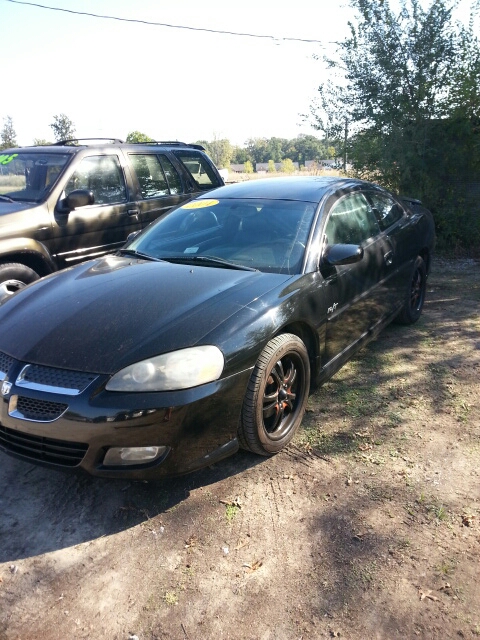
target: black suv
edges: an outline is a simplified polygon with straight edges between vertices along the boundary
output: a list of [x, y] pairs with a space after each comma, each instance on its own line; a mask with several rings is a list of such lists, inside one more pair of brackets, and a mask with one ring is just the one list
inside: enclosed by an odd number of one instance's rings
[[139, 230], [174, 207], [199, 194], [224, 184], [220, 174], [201, 146], [176, 142], [163, 142], [128, 144], [116, 139], [64, 140], [53, 145], [9, 149], [0, 151], [0, 289], [11, 293], [42, 276], [71, 265], [115, 250], [124, 244], [128, 235]]

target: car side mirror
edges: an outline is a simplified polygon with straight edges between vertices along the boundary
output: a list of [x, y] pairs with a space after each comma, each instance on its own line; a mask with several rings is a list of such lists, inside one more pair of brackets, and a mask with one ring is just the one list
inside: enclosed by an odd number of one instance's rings
[[74, 209], [89, 205], [94, 204], [95, 200], [93, 192], [89, 190], [85, 189], [78, 189], [69, 193], [64, 199], [60, 201], [59, 205], [60, 205], [59, 209], [61, 213], [66, 213]]
[[124, 247], [128, 246], [129, 243], [139, 234], [141, 230], [137, 230], [137, 231], [132, 232], [127, 236]]
[[348, 244], [336, 244], [328, 247], [323, 258], [324, 265], [333, 266], [338, 266], [352, 264], [361, 261], [364, 255], [364, 251], [362, 247], [358, 245]]

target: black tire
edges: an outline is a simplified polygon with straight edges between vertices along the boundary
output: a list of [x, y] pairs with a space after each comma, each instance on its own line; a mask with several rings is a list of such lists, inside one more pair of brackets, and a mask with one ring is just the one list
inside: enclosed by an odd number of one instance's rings
[[241, 447], [259, 455], [270, 456], [278, 452], [290, 442], [302, 420], [308, 398], [310, 383], [310, 364], [307, 350], [301, 339], [292, 334], [281, 334], [270, 341], [260, 355], [250, 378], [243, 404], [241, 422], [238, 432], [238, 438]]
[[40, 276], [34, 271], [25, 265], [18, 263], [4, 263], [0, 265], [0, 295], [6, 291], [8, 294], [12, 294], [29, 284], [39, 279]]
[[402, 309], [396, 319], [399, 324], [409, 325], [414, 323], [420, 318], [422, 311], [425, 299], [427, 275], [425, 262], [419, 255], [416, 259], [409, 283], [405, 301]]

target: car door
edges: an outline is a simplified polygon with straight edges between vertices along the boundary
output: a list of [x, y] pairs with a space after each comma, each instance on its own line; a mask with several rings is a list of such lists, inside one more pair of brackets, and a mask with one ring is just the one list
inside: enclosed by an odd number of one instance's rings
[[409, 239], [410, 228], [409, 219], [403, 207], [389, 193], [377, 190], [365, 193], [376, 215], [386, 243], [391, 247], [392, 255], [390, 267], [387, 274], [388, 280], [387, 286], [391, 307], [400, 306], [404, 303], [405, 289], [405, 284], [408, 280], [416, 253], [412, 248], [412, 244]]
[[[359, 191], [344, 195], [340, 194], [328, 211], [324, 234], [323, 260], [320, 269], [324, 279], [324, 291], [327, 297], [327, 315], [325, 364], [344, 353], [377, 325], [388, 312], [389, 304], [385, 283], [386, 276], [392, 256], [390, 247], [384, 240], [376, 217], [365, 195]], [[332, 245], [358, 245], [363, 251], [363, 257], [356, 263], [332, 266], [328, 264], [326, 258]]]
[[150, 152], [133, 152], [128, 154], [137, 188], [136, 206], [142, 228], [166, 213], [172, 208], [191, 198], [191, 194], [187, 193], [181, 178], [178, 172], [166, 154]]
[[[54, 213], [53, 249], [60, 268], [93, 257], [112, 251], [123, 245], [129, 233], [141, 228], [138, 217], [132, 209], [124, 171], [117, 154], [84, 155], [74, 166], [72, 173], [68, 175]], [[79, 189], [91, 191], [94, 197], [94, 203], [66, 212], [61, 202], [72, 192]]]

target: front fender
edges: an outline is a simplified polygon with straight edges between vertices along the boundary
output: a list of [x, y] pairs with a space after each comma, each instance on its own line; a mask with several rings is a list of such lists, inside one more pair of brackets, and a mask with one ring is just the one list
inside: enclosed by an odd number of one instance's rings
[[10, 238], [0, 239], [0, 262], [19, 262], [31, 267], [41, 275], [46, 275], [57, 270], [56, 266], [47, 248], [40, 242], [30, 238], [18, 237]]

